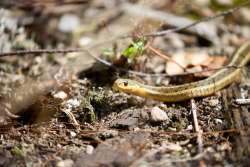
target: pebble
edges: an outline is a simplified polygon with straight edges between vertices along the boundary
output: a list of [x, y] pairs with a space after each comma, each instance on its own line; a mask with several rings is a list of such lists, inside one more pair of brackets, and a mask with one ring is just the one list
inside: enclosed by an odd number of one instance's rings
[[74, 163], [73, 160], [69, 159], [64, 160], [60, 161], [59, 161], [56, 166], [59, 167], [72, 167]]
[[86, 148], [86, 153], [88, 154], [92, 154], [94, 150], [94, 147], [91, 145], [87, 145]]
[[165, 121], [169, 119], [166, 113], [164, 112], [166, 111], [164, 111], [158, 107], [153, 107], [150, 111], [150, 118], [152, 122], [161, 122]]
[[249, 9], [245, 8], [247, 9], [241, 8], [243, 9], [239, 10], [238, 14], [239, 12], [239, 17], [242, 19], [240, 21], [243, 23], [250, 23], [250, 13]]
[[209, 101], [209, 105], [212, 107], [217, 107], [215, 106], [219, 105], [219, 100], [217, 99], [212, 99], [210, 100]]
[[59, 22], [58, 29], [62, 32], [70, 32], [74, 31], [78, 26], [79, 28], [80, 22], [80, 20], [78, 16], [71, 14], [66, 14], [62, 16]]
[[91, 44], [89, 43], [93, 42], [93, 39], [89, 37], [84, 37], [86, 36], [82, 37], [81, 37], [79, 41], [79, 45], [81, 46], [85, 46]]
[[183, 149], [180, 145], [172, 143], [167, 142], [163, 142], [162, 144], [162, 148], [163, 147], [168, 150], [170, 151], [174, 151], [179, 152], [183, 150]]
[[70, 132], [70, 136], [72, 137], [76, 137], [77, 134], [75, 132], [71, 131]]
[[68, 96], [64, 91], [60, 91], [53, 95], [54, 98], [58, 98], [63, 100], [67, 98]]
[[192, 125], [188, 125], [186, 130], [189, 131], [193, 130], [193, 126]]
[[80, 101], [77, 99], [69, 99], [66, 103], [66, 105], [70, 108], [75, 108], [80, 106]]
[[224, 122], [220, 119], [215, 118], [217, 119], [214, 120], [216, 124], [222, 124]]
[[106, 138], [111, 138], [117, 136], [118, 136], [118, 131], [114, 130], [108, 130], [106, 131], [101, 133], [100, 136], [103, 138], [108, 139]]

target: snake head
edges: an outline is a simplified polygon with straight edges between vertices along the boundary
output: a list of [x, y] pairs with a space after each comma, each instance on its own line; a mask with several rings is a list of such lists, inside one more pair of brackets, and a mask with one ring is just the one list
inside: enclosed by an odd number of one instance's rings
[[128, 79], [118, 79], [114, 82], [113, 87], [113, 89], [117, 91], [120, 91], [128, 93], [133, 93], [133, 91], [138, 90], [139, 86], [139, 83], [136, 81]]

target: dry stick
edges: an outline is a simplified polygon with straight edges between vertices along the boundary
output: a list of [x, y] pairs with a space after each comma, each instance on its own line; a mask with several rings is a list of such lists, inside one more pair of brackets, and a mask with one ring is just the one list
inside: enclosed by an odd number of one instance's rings
[[[203, 146], [202, 133], [198, 124], [197, 113], [197, 109], [194, 99], [191, 99], [191, 109], [193, 117], [195, 132], [198, 133], [197, 136], [198, 149], [198, 153], [201, 154], [203, 152], [204, 152]], [[201, 167], [204, 166], [204, 161], [202, 161], [202, 158], [199, 162]]]
[[13, 56], [18, 55], [35, 54], [45, 54], [62, 53], [79, 52], [86, 52], [86, 49], [78, 48], [71, 48], [67, 49], [45, 49], [29, 50], [22, 50], [10, 52], [0, 53], [0, 57]]
[[13, 7], [25, 7], [27, 5], [34, 7], [41, 5], [67, 5], [74, 4], [72, 5], [77, 4], [83, 4], [88, 2], [88, 0], [78, 0], [64, 1], [66, 2], [62, 1], [48, 0], [42, 0], [44, 1], [38, 0], [34, 0], [28, 1], [22, 0], [24, 1], [19, 1], [1, 0], [4, 2], [0, 2], [0, 5], [6, 6]]
[[[61, 53], [66, 54], [64, 53], [77, 52], [83, 52], [87, 53], [87, 54], [103, 64], [110, 67], [122, 72], [127, 72], [134, 75], [145, 77], [165, 77], [178, 76], [182, 76], [194, 74], [198, 74], [203, 72], [207, 72], [214, 71], [226, 68], [232, 68], [232, 66], [225, 66], [219, 68], [207, 69], [195, 72], [184, 72], [181, 74], [170, 75], [168, 74], [156, 74], [140, 72], [139, 71], [127, 70], [127, 69], [114, 66], [113, 64], [101, 58], [90, 53], [91, 52], [87, 49], [79, 48], [72, 48], [70, 49], [47, 49], [29, 50], [23, 50], [10, 52], [0, 53], [0, 58], [2, 57], [19, 55], [24, 56], [22, 55], [31, 54], [46, 54]], [[233, 66], [235, 68], [243, 68], [241, 67], [237, 67]], [[90, 49], [94, 47], [95, 45], [91, 47], [88, 48]]]
[[234, 102], [235, 104], [240, 105], [246, 105], [250, 104], [250, 99], [245, 97], [245, 95], [242, 90], [241, 88], [240, 91], [240, 98], [235, 99]]
[[[243, 127], [239, 129], [233, 128], [228, 129], [224, 130], [203, 132], [202, 134], [203, 136], [208, 135], [215, 135], [227, 133], [239, 133], [237, 132], [248, 130], [250, 127], [250, 126], [243, 126]], [[137, 132], [149, 132], [154, 134], [163, 135], [193, 135], [195, 136], [199, 134], [195, 132], [182, 132], [164, 131], [160, 131], [144, 130], [140, 130]], [[91, 133], [95, 134], [99, 132], [104, 132], [107, 130], [81, 130], [81, 133], [87, 134], [85, 133]], [[29, 126], [31, 127], [29, 128], [36, 127], [38, 125], [43, 125], [47, 123], [40, 123], [38, 124]], [[120, 133], [125, 132], [123, 133], [130, 132], [127, 130], [119, 130]], [[15, 129], [18, 130], [22, 130], [26, 128], [22, 127], [19, 127]], [[66, 122], [60, 122], [68, 125], [72, 125], [72, 123]], [[84, 127], [86, 125], [78, 125], [84, 129]], [[0, 125], [0, 130], [6, 128], [2, 128]], [[50, 128], [53, 129], [57, 129], [55, 128]]]
[[[123, 71], [128, 72], [135, 75], [142, 76], [158, 77], [160, 76], [162, 77], [171, 76], [173, 75], [165, 74], [150, 74], [131, 70], [127, 70], [122, 68], [118, 68], [112, 65], [112, 63], [111, 63], [91, 54], [88, 50], [80, 48], [74, 48], [72, 49], [52, 49], [28, 50], [16, 51], [12, 52], [0, 53], [0, 57], [29, 54], [58, 53], [82, 52], [86, 52], [97, 60], [105, 65], [112, 67], [119, 70], [119, 71]], [[206, 22], [212, 20], [216, 18], [225, 16], [230, 14], [250, 4], [250, 0], [249, 0], [236, 7], [220, 13], [216, 15], [209, 17], [207, 17], [191, 24], [181, 27], [170, 29], [164, 31], [160, 31], [155, 33], [146, 34], [143, 36], [149, 37], [153, 37], [165, 35], [169, 33], [177, 32], [191, 27], [203, 22]], [[101, 42], [98, 44], [94, 45], [89, 48], [93, 48], [96, 46], [100, 45], [101, 43], [105, 43], [114, 41], [118, 39], [130, 38], [134, 36], [130, 35], [122, 35], [112, 39]], [[194, 72], [186, 72], [182, 74], [174, 75], [176, 76], [181, 75], [179, 76], [185, 75], [194, 74]], [[220, 68], [200, 71], [203, 72], [217, 70], [224, 68], [225, 67]], [[195, 73], [199, 73], [201, 72], [197, 72]]]
[[241, 4], [236, 7], [230, 9], [226, 11], [221, 12], [213, 16], [207, 17], [206, 17], [195, 22], [184, 26], [175, 28], [162, 31], [154, 32], [155, 33], [150, 33], [143, 35], [146, 37], [154, 37], [167, 35], [167, 34], [179, 31], [190, 28], [194, 26], [203, 22], [207, 22], [215, 19], [220, 17], [224, 17], [224, 16], [228, 15], [237, 11], [243, 7], [250, 5], [250, 0], [247, 1]]
[[[186, 26], [181, 26], [179, 27], [166, 30], [155, 32], [142, 35], [145, 37], [154, 37], [167, 35], [167, 34], [180, 31], [186, 29], [190, 28], [198, 24], [205, 22], [211, 21], [218, 18], [223, 17], [224, 17], [237, 11], [242, 8], [247, 6], [250, 5], [250, 0], [248, 0], [243, 3], [233, 8], [229, 9], [226, 11], [221, 12], [212, 16], [203, 18], [197, 21], [190, 24], [184, 25]], [[135, 37], [132, 35], [122, 35], [117, 38], [118, 39], [131, 38]]]
[[[169, 26], [174, 28], [181, 27], [191, 24], [195, 22], [196, 21], [182, 16], [178, 16], [170, 13], [157, 10], [138, 4], [124, 3], [121, 8], [126, 13], [128, 13], [136, 17], [138, 16], [141, 17], [145, 17], [151, 20], [156, 21], [160, 23], [165, 23]], [[216, 26], [211, 24], [205, 23], [201, 24], [199, 24], [194, 27], [188, 28], [190, 29], [185, 29], [185, 32], [187, 32], [205, 39], [213, 43], [216, 43], [218, 37], [217, 36], [217, 31]], [[155, 32], [155, 30], [151, 30], [150, 32], [144, 32], [144, 34], [149, 33]], [[159, 31], [159, 30], [160, 29], [156, 30]]]
[[239, 99], [235, 99], [235, 103], [239, 105], [249, 105], [250, 103], [250, 99], [240, 98]]
[[[144, 130], [138, 130], [138, 132], [149, 132], [154, 134], [163, 135], [189, 135], [198, 136], [198, 133], [196, 132], [181, 132], [165, 131], [160, 131]], [[244, 126], [244, 127], [239, 129], [233, 128], [224, 130], [214, 131], [202, 132], [202, 136], [209, 135], [215, 135], [227, 133], [239, 133], [237, 132], [248, 130], [250, 127], [250, 126]], [[83, 130], [80, 132], [85, 133], [90, 133], [105, 132], [102, 130]], [[120, 133], [125, 132], [123, 133], [130, 132], [127, 130], [119, 130]], [[62, 122], [62, 123], [71, 125], [71, 123], [66, 122]], [[85, 126], [83, 125], [79, 125], [83, 127]]]
[[[4, 110], [4, 114], [5, 113], [7, 117], [14, 119], [19, 118], [19, 116], [10, 112], [9, 110]], [[2, 105], [3, 105], [3, 104], [2, 103]]]
[[[247, 6], [250, 5], [250, 0], [247, 0], [247, 1], [235, 7], [219, 13], [209, 17], [206, 17], [190, 24], [184, 25], [186, 26], [181, 26], [179, 27], [166, 30], [156, 32], [145, 34], [144, 33], [143, 37], [154, 37], [167, 35], [167, 34], [180, 31], [186, 29], [190, 28], [198, 24], [205, 22], [211, 21], [220, 17], [224, 17], [237, 11], [242, 8]], [[117, 37], [116, 39], [117, 39], [133, 38], [134, 36], [129, 34], [127, 35], [122, 35]]]
[[80, 130], [80, 125], [77, 121], [75, 117], [72, 112], [66, 109], [62, 109], [62, 110], [68, 117], [73, 124], [76, 129], [77, 127], [77, 130]]
[[149, 45], [147, 45], [147, 48], [157, 55], [166, 60], [171, 61], [175, 63], [177, 65], [182, 69], [185, 71], [186, 71], [184, 66], [183, 66], [168, 56], [162, 53], [157, 49]]

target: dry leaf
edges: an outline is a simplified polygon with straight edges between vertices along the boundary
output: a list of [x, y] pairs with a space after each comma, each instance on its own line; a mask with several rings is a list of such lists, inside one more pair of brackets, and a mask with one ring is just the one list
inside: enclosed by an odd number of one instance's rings
[[[208, 69], [217, 69], [223, 67], [223, 66], [225, 63], [227, 59], [226, 56], [211, 56], [211, 60], [209, 64], [207, 66]], [[215, 70], [207, 70], [209, 71], [205, 71], [199, 74], [202, 75], [203, 77], [205, 76], [209, 76], [215, 72], [217, 71]]]
[[184, 71], [185, 70], [178, 65], [180, 65], [184, 67], [187, 67], [188, 63], [187, 65], [186, 57], [184, 52], [178, 52], [172, 56], [172, 60], [174, 61], [168, 61], [166, 64], [166, 69], [165, 69], [167, 74], [172, 75], [182, 74]]
[[[212, 69], [221, 67], [224, 63], [226, 59], [226, 57], [218, 56], [210, 56], [206, 53], [202, 51], [198, 52], [190, 53], [192, 52], [184, 52], [180, 51], [182, 52], [178, 52], [173, 55], [172, 58], [173, 61], [168, 61], [166, 64], [166, 73], [170, 74], [168, 75], [173, 75], [182, 74], [184, 71], [184, 69], [180, 67], [180, 65], [185, 68], [186, 71], [191, 72], [201, 72], [204, 68], [201, 67], [207, 67], [208, 69]], [[214, 72], [212, 71], [208, 73], [202, 73], [202, 76], [208, 76], [208, 74], [210, 75]]]

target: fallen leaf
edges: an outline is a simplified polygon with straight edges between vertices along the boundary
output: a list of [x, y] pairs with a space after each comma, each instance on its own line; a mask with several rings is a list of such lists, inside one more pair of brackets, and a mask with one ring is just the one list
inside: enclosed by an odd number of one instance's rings
[[[170, 75], [175, 75], [184, 73], [184, 71], [192, 72], [194, 73], [198, 72], [202, 72], [203, 73], [199, 73], [198, 76], [202, 76], [202, 77], [206, 76], [210, 76], [210, 75], [215, 72], [213, 70], [204, 72], [201, 71], [204, 70], [204, 66], [207, 69], [216, 69], [222, 67], [226, 60], [226, 57], [224, 56], [210, 56], [206, 53], [202, 51], [196, 52], [185, 52], [181, 51], [176, 53], [172, 56], [172, 61], [168, 61], [166, 64], [165, 72]], [[180, 66], [180, 65], [183, 67], [182, 69]]]
[[172, 56], [172, 60], [174, 61], [168, 61], [166, 64], [166, 68], [165, 70], [167, 74], [172, 75], [182, 74], [184, 71], [184, 69], [180, 67], [180, 65], [184, 67], [187, 67], [188, 64], [187, 63], [185, 55], [185, 52], [178, 52], [176, 53]]

